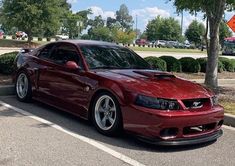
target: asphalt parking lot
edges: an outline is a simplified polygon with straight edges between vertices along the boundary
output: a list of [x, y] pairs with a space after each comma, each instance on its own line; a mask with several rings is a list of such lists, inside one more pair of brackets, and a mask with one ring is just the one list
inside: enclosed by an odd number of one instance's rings
[[230, 127], [223, 127], [224, 135], [215, 142], [199, 145], [179, 147], [162, 147], [145, 144], [124, 133], [120, 136], [116, 138], [106, 137], [96, 132], [92, 125], [88, 122], [35, 101], [31, 103], [21, 103], [16, 100], [14, 96], [0, 97], [0, 165], [71, 165], [122, 165], [169, 165], [212, 166], [235, 166], [235, 129]]

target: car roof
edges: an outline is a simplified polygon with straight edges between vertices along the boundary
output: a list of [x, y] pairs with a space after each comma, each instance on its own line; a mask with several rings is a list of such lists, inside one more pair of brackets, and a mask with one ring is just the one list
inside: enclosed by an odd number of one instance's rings
[[88, 40], [65, 40], [61, 41], [56, 41], [59, 43], [71, 43], [77, 45], [99, 45], [114, 46], [119, 46], [115, 43], [106, 42], [102, 41]]

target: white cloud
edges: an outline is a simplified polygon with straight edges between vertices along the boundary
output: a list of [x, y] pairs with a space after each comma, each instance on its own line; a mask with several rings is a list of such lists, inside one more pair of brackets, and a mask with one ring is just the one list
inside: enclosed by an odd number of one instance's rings
[[73, 4], [78, 2], [78, 0], [67, 0], [68, 3]]
[[[132, 15], [134, 19], [137, 15], [138, 19], [138, 23], [141, 27], [138, 28], [142, 29], [145, 27], [146, 27], [149, 21], [157, 17], [158, 15], [165, 18], [170, 16], [170, 13], [168, 11], [161, 9], [160, 9], [157, 7], [145, 7], [147, 8], [140, 9], [136, 9], [131, 11], [131, 15]], [[144, 24], [144, 27], [143, 26]]]
[[115, 12], [111, 11], [103, 11], [103, 9], [97, 6], [90, 6], [92, 7], [88, 7], [92, 10], [92, 13], [94, 14], [90, 15], [90, 18], [95, 18], [93, 17], [101, 15], [103, 19], [105, 19], [106, 21], [107, 17], [115, 18]]

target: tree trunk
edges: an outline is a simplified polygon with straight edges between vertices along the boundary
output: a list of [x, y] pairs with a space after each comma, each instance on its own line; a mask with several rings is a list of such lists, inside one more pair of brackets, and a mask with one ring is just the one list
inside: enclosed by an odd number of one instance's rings
[[210, 41], [208, 51], [208, 59], [206, 72], [205, 83], [207, 86], [213, 89], [216, 89], [218, 86], [218, 80], [217, 76], [218, 72], [218, 63], [219, 45], [219, 26], [217, 25], [215, 20], [211, 19], [209, 19], [210, 29]]
[[208, 58], [206, 71], [205, 82], [206, 85], [214, 90], [216, 90], [218, 86], [218, 65], [219, 45], [219, 26], [223, 16], [225, 8], [226, 0], [216, 0], [215, 2], [214, 0], [213, 6], [209, 6], [212, 8], [210, 8], [211, 10], [206, 11], [207, 16], [209, 23], [210, 40], [209, 47], [207, 50]]

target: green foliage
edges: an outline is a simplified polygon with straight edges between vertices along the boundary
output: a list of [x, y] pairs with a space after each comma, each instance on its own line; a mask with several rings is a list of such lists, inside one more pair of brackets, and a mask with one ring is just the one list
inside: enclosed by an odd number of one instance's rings
[[152, 41], [153, 40], [174, 40], [176, 41], [180, 39], [181, 37], [181, 30], [179, 22], [173, 18], [172, 17], [168, 18], [161, 18], [159, 15], [158, 17], [149, 22], [146, 28], [146, 33], [148, 40]]
[[19, 53], [17, 52], [10, 52], [12, 53], [7, 53], [0, 56], [0, 73], [3, 74], [12, 74], [14, 70], [14, 65], [13, 67], [14, 61], [15, 59], [17, 54]]
[[233, 65], [234, 70], [235, 72], [235, 59], [230, 59], [230, 60]]
[[170, 72], [181, 72], [182, 70], [181, 63], [175, 58], [171, 56], [161, 56], [160, 58], [164, 60], [167, 64], [167, 71]]
[[88, 39], [98, 40], [107, 41], [111, 41], [113, 40], [111, 32], [107, 27], [99, 26], [100, 27], [96, 27], [89, 29], [88, 34], [90, 38]]
[[38, 37], [38, 41], [42, 41], [42, 37]]
[[66, 12], [68, 12], [70, 7], [66, 0], [46, 0], [42, 1], [28, 0], [3, 0], [2, 3], [2, 7], [1, 18], [3, 26], [10, 28], [17, 27], [19, 30], [24, 31], [28, 34], [28, 41], [31, 42], [31, 38], [30, 37], [35, 34], [43, 34], [47, 33], [49, 35], [55, 34], [58, 30], [60, 28], [61, 24], [60, 19], [64, 16]]
[[179, 60], [182, 66], [182, 70], [183, 72], [196, 73], [200, 72], [200, 65], [198, 61], [193, 58], [189, 57], [184, 57]]
[[192, 42], [196, 45], [200, 45], [201, 43], [201, 39], [202, 37], [205, 33], [205, 28], [203, 24], [198, 22], [195, 19], [189, 26], [186, 30], [185, 35], [187, 37], [188, 41]]
[[[89, 18], [88, 20], [88, 15], [91, 14], [91, 10], [89, 9], [87, 10], [83, 10], [79, 12], [76, 13], [72, 13], [72, 11], [68, 12], [63, 20], [63, 28], [61, 32], [61, 34], [68, 34], [70, 38], [77, 38], [79, 34], [80, 34], [82, 30], [86, 29], [89, 23], [88, 24]], [[78, 21], [80, 21], [84, 24], [80, 27], [78, 27], [77, 24]]]
[[[196, 59], [200, 65], [200, 70], [201, 68], [200, 72], [202, 72], [206, 73], [207, 58], [199, 58], [197, 59]], [[220, 61], [218, 61], [218, 72], [223, 72], [225, 69], [223, 63]]]
[[117, 11], [116, 12], [116, 20], [121, 26], [123, 31], [124, 30], [130, 30], [133, 24], [133, 19], [131, 15], [129, 15], [129, 11], [126, 5], [124, 4], [123, 4], [119, 7], [121, 8]]
[[223, 47], [224, 43], [224, 39], [228, 37], [231, 37], [232, 35], [232, 33], [227, 25], [225, 20], [224, 20], [220, 23], [219, 30], [219, 38], [221, 46]]
[[234, 72], [234, 67], [233, 63], [230, 59], [223, 57], [219, 57], [219, 59], [222, 63], [223, 64], [226, 71], [230, 72]]
[[165, 61], [164, 60], [157, 57], [150, 56], [145, 58], [144, 59], [155, 69], [157, 69], [162, 71], [166, 71], [167, 69], [167, 65]]
[[118, 43], [127, 44], [132, 42], [136, 35], [134, 31], [130, 31], [126, 32], [119, 30], [115, 30], [113, 31], [114, 37], [114, 41]]
[[13, 34], [12, 39], [16, 39], [16, 36], [14, 35]]

